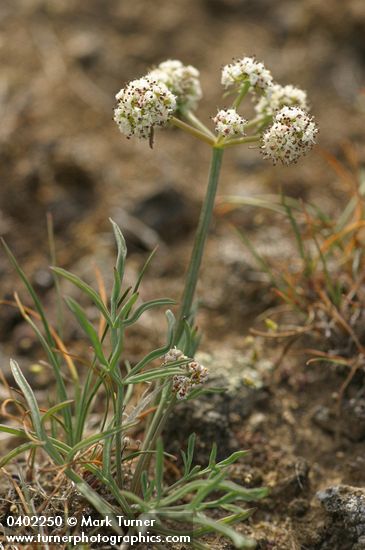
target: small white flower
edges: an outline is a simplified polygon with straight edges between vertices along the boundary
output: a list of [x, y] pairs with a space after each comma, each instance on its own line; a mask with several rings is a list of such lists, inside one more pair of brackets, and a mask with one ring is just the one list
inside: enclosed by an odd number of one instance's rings
[[156, 126], [165, 126], [168, 122], [176, 109], [176, 98], [163, 83], [155, 81], [148, 75], [140, 79], [132, 81], [116, 95], [117, 105], [114, 111], [114, 119], [118, 126], [121, 132], [129, 138], [133, 136], [146, 139], [150, 138], [152, 130]]
[[178, 107], [184, 107], [188, 109], [195, 109], [199, 100], [202, 98], [202, 92], [199, 77], [200, 73], [196, 68], [190, 65], [185, 66], [180, 60], [168, 60], [159, 64], [156, 69], [152, 70], [149, 74], [150, 77], [166, 85], [169, 90], [175, 95], [177, 99]]
[[318, 130], [312, 117], [300, 108], [294, 107], [283, 107], [277, 114], [274, 119], [274, 123], [266, 131], [263, 136], [262, 150], [265, 158], [273, 160], [274, 164], [278, 161], [288, 165], [295, 162], [303, 155], [304, 155], [313, 147]]
[[251, 87], [255, 90], [260, 89], [264, 90], [271, 86], [273, 78], [269, 70], [267, 70], [263, 64], [250, 57], [243, 57], [245, 58], [235, 60], [230, 64], [223, 66], [222, 73], [221, 82], [223, 86], [227, 87], [249, 81]]
[[190, 373], [190, 383], [193, 385], [198, 385], [203, 383], [207, 381], [208, 377], [208, 369], [196, 361], [191, 361], [187, 366], [187, 372]]
[[189, 392], [191, 387], [191, 383], [189, 378], [187, 376], [179, 375], [175, 375], [173, 378], [173, 382], [172, 389], [173, 391], [176, 395], [177, 399], [182, 400], [186, 398]]
[[183, 353], [182, 351], [175, 347], [174, 347], [167, 352], [164, 357], [164, 363], [172, 362], [184, 359], [188, 359]]
[[274, 84], [269, 88], [264, 96], [260, 98], [260, 99], [255, 107], [256, 112], [261, 115], [272, 115], [283, 107], [286, 106], [296, 106], [304, 110], [308, 110], [307, 95], [305, 91], [290, 85], [282, 86], [278, 84]]
[[235, 109], [219, 110], [217, 114], [213, 119], [214, 124], [215, 122], [215, 130], [218, 135], [227, 137], [231, 137], [239, 135], [244, 136], [244, 128], [247, 123], [247, 121], [237, 113]]

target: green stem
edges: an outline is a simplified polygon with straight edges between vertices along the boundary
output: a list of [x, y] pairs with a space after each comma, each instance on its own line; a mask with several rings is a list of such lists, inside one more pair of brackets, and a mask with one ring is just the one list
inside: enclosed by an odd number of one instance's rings
[[251, 82], [247, 81], [243, 83], [237, 96], [232, 105], [232, 108], [237, 109], [240, 105], [242, 101], [248, 92], [250, 87], [250, 83]]
[[185, 281], [185, 286], [182, 299], [179, 317], [174, 342], [177, 345], [183, 333], [184, 320], [190, 317], [192, 305], [197, 284], [204, 248], [210, 225], [218, 183], [223, 153], [223, 148], [213, 147], [213, 151], [207, 189], [200, 216], [198, 227], [196, 232], [194, 245], [187, 274]]
[[209, 144], [209, 145], [213, 145], [214, 143], [214, 139], [213, 139], [208, 135], [193, 127], [179, 119], [173, 116], [171, 120], [172, 124], [199, 139]]
[[122, 441], [123, 437], [122, 428], [123, 410], [124, 406], [124, 389], [122, 384], [118, 384], [117, 397], [115, 416], [115, 426], [120, 428], [120, 432], [117, 433], [115, 442], [116, 444], [116, 465], [117, 483], [120, 489], [123, 485], [122, 459]]
[[223, 143], [224, 147], [227, 147], [241, 144], [258, 142], [261, 138], [261, 137], [258, 133], [257, 135], [249, 136], [244, 137], [235, 139], [231, 139]]
[[207, 135], [208, 136], [213, 139], [215, 139], [215, 135], [210, 131], [208, 127], [205, 126], [195, 114], [188, 110], [184, 111], [186, 110], [182, 111], [182, 116], [191, 124], [196, 128]]
[[259, 116], [256, 117], [248, 121], [245, 125], [245, 130], [248, 129], [253, 128], [259, 124], [263, 122], [264, 118], [265, 117]]
[[141, 476], [143, 471], [147, 470], [151, 456], [146, 451], [154, 450], [154, 445], [161, 431], [162, 427], [160, 425], [163, 418], [167, 420], [172, 402], [168, 406], [168, 402], [171, 397], [171, 384], [167, 384], [162, 390], [160, 401], [157, 409], [153, 416], [152, 420], [149, 426], [141, 449], [142, 453], [138, 461], [133, 477], [131, 491], [135, 494], [140, 495], [141, 489]]

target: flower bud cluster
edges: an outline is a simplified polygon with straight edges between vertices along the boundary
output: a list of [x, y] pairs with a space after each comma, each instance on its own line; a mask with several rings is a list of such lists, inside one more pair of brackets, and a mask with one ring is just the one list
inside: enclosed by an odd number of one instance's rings
[[304, 155], [313, 147], [318, 130], [312, 117], [298, 107], [284, 107], [278, 112], [274, 118], [274, 123], [266, 131], [263, 135], [261, 148], [265, 158], [271, 159], [275, 164], [279, 161], [287, 165], [296, 162], [300, 156]]
[[296, 106], [304, 110], [308, 110], [307, 95], [305, 91], [291, 85], [282, 86], [278, 84], [273, 84], [259, 100], [255, 107], [256, 112], [260, 115], [272, 115], [285, 106]]
[[118, 126], [121, 132], [129, 138], [133, 136], [145, 139], [150, 139], [154, 126], [165, 126], [168, 122], [176, 109], [176, 98], [170, 91], [165, 84], [156, 81], [148, 75], [140, 79], [132, 81], [116, 95], [117, 105], [114, 111], [114, 119]]
[[228, 87], [246, 82], [248, 82], [254, 91], [265, 90], [272, 85], [273, 78], [269, 70], [266, 69], [263, 63], [255, 61], [255, 58], [249, 57], [242, 57], [244, 58], [235, 60], [231, 63], [224, 66], [222, 70], [221, 82], [223, 86]]
[[198, 103], [202, 96], [202, 92], [199, 78], [200, 74], [196, 68], [190, 65], [185, 66], [180, 60], [168, 60], [161, 63], [153, 70], [148, 75], [159, 83], [163, 83], [176, 97], [177, 101], [177, 106], [192, 110], [196, 108]]
[[224, 110], [224, 109], [218, 111], [217, 115], [212, 119], [215, 124], [215, 128], [216, 132], [219, 136], [228, 137], [242, 136], [245, 134], [244, 129], [247, 122], [244, 118], [239, 115], [235, 109], [230, 109]]
[[164, 356], [163, 364], [167, 363], [181, 360], [188, 359], [188, 358], [182, 351], [175, 347], [169, 350]]
[[[181, 366], [183, 374], [176, 375], [173, 377], [172, 388], [173, 393], [176, 394], [177, 399], [182, 400], [187, 397], [192, 387], [197, 386], [206, 382], [208, 378], [208, 369], [195, 360], [191, 360], [186, 363], [188, 364]], [[170, 362], [182, 360], [186, 359], [189, 360], [189, 358], [183, 354], [184, 353], [175, 347], [168, 351], [164, 358], [164, 364]]]

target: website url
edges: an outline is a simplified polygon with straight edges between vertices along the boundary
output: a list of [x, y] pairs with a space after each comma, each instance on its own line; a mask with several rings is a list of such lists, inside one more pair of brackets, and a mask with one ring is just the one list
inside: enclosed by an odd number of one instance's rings
[[143, 543], [147, 544], [172, 543], [190, 543], [192, 538], [188, 535], [169, 535], [163, 536], [155, 534], [141, 533], [130, 535], [105, 535], [100, 533], [93, 535], [88, 535], [82, 531], [79, 535], [48, 535], [39, 533], [35, 535], [7, 535], [4, 537], [6, 544], [18, 544], [22, 545], [29, 544], [70, 544], [74, 546], [81, 544], [108, 544], [112, 546], [123, 544], [128, 544], [132, 546]]

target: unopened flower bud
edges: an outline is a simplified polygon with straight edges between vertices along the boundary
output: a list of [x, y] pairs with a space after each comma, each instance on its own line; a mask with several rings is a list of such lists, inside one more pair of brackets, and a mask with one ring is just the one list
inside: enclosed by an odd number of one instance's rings
[[172, 390], [176, 395], [177, 399], [182, 400], [186, 398], [189, 392], [191, 387], [191, 383], [189, 378], [187, 376], [179, 375], [175, 375], [173, 378]]
[[183, 352], [175, 347], [174, 347], [167, 352], [164, 357], [164, 363], [172, 362], [184, 359], [188, 359], [187, 358], [183, 353]]
[[190, 381], [192, 385], [196, 385], [201, 384], [207, 381], [208, 377], [208, 369], [196, 361], [191, 361], [187, 366], [187, 370], [190, 374]]

